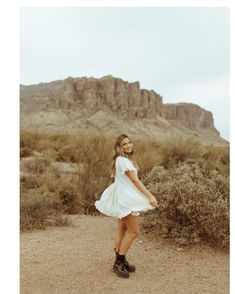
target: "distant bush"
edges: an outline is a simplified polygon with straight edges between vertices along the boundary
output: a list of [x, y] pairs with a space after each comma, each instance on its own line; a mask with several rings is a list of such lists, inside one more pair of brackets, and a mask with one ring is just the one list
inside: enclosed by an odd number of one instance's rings
[[45, 172], [48, 168], [50, 165], [51, 161], [49, 159], [43, 158], [29, 158], [31, 159], [24, 162], [25, 167], [29, 173], [30, 172], [32, 174], [41, 174]]
[[173, 167], [174, 166], [181, 162], [194, 159], [199, 159], [202, 155], [204, 151], [204, 146], [202, 146], [200, 142], [195, 139], [188, 139], [174, 138], [170, 138], [172, 139], [168, 139], [161, 143], [159, 151], [162, 157], [162, 159], [159, 164], [167, 168]]
[[41, 151], [42, 156], [46, 159], [48, 159], [52, 161], [50, 162], [56, 161], [58, 154], [58, 153], [54, 148], [49, 147], [45, 148], [45, 149]]
[[138, 175], [140, 179], [145, 175], [151, 170], [153, 166], [160, 164], [162, 161], [162, 155], [160, 151], [160, 147], [161, 145], [159, 142], [155, 141], [150, 141], [138, 139], [134, 141], [134, 146], [136, 150], [136, 159], [140, 169], [138, 172]]
[[215, 170], [208, 170], [196, 164], [179, 163], [178, 167], [167, 169], [161, 166], [154, 167], [143, 182], [159, 201], [160, 207], [155, 211], [147, 215], [143, 225], [146, 227], [158, 228], [171, 237], [175, 238], [180, 237], [184, 237], [193, 243], [199, 240], [206, 241], [220, 247], [228, 247], [229, 241], [229, 180], [219, 172]]
[[39, 142], [40, 136], [38, 132], [33, 132], [21, 131], [20, 134], [20, 148], [26, 148], [26, 147], [31, 149], [36, 151], [38, 140]]
[[82, 154], [79, 151], [78, 146], [74, 145], [67, 145], [62, 147], [58, 150], [57, 155], [55, 160], [57, 161], [66, 162], [74, 162], [72, 163], [80, 162], [82, 158]]
[[32, 149], [30, 147], [26, 146], [27, 147], [22, 147], [20, 150], [20, 157], [28, 157], [32, 155]]
[[22, 191], [26, 191], [32, 189], [38, 188], [42, 185], [42, 181], [41, 181], [40, 177], [39, 177], [31, 174], [26, 176], [21, 177], [20, 181], [21, 189]]
[[65, 213], [70, 214], [76, 214], [80, 212], [81, 210], [81, 200], [80, 193], [79, 191], [73, 183], [67, 183], [65, 182], [58, 187], [60, 188], [56, 191], [59, 197], [64, 208]]
[[199, 165], [208, 169], [214, 169], [219, 171], [223, 174], [227, 176], [229, 175], [229, 147], [214, 146], [208, 145], [209, 146], [203, 145], [196, 139], [184, 139], [177, 137], [173, 137], [164, 141], [159, 144], [158, 153], [159, 153], [157, 162], [153, 165], [161, 165], [167, 168], [171, 168], [177, 166], [179, 162], [186, 162], [191, 164], [195, 163]]
[[62, 215], [63, 213], [63, 207], [61, 201], [56, 193], [49, 192], [46, 186], [41, 186], [40, 188], [32, 189], [25, 193], [21, 193], [20, 204], [20, 227], [21, 231], [39, 229], [43, 229], [48, 226], [63, 225], [68, 225], [68, 219]]
[[49, 148], [53, 149], [57, 151], [58, 150], [67, 143], [70, 137], [70, 136], [66, 134], [53, 134], [45, 132], [35, 131], [28, 131], [22, 130], [20, 133], [20, 146], [21, 148], [28, 147], [32, 149], [33, 150], [40, 152]]
[[211, 169], [215, 169], [226, 175], [229, 175], [229, 170], [230, 154], [229, 147], [209, 146], [208, 145], [205, 149], [205, 151], [202, 156], [203, 161], [205, 162], [207, 167]]

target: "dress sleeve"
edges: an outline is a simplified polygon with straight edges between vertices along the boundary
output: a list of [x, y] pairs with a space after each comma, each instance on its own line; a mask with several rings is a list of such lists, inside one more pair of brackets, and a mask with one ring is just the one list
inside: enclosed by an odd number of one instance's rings
[[122, 174], [126, 173], [124, 172], [127, 171], [135, 171], [136, 169], [130, 160], [124, 157], [119, 157], [116, 161], [116, 167], [118, 171]]

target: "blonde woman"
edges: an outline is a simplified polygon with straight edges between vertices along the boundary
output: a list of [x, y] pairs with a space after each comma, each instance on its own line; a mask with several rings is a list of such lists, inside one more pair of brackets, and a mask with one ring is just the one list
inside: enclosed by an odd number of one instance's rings
[[139, 224], [139, 212], [154, 209], [159, 206], [155, 197], [143, 184], [139, 179], [137, 172], [139, 168], [133, 156], [135, 152], [130, 137], [124, 134], [117, 137], [115, 142], [111, 177], [115, 179], [113, 183], [105, 189], [100, 198], [95, 203], [96, 208], [103, 214], [117, 218], [118, 222], [114, 248], [116, 257], [113, 267], [113, 271], [120, 277], [129, 278], [129, 272], [134, 272], [137, 268], [133, 265], [129, 264], [125, 256], [133, 241], [137, 238], [140, 233]]

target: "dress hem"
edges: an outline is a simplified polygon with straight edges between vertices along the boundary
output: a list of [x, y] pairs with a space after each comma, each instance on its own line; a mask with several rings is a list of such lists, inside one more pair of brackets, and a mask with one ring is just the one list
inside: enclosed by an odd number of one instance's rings
[[128, 212], [126, 212], [122, 214], [117, 216], [116, 214], [110, 213], [110, 211], [106, 210], [106, 209], [102, 207], [101, 208], [99, 204], [95, 204], [95, 206], [97, 209], [98, 210], [102, 213], [108, 216], [118, 218], [122, 218], [128, 215], [129, 213], [130, 215], [133, 211], [144, 212], [145, 212], [149, 210], [154, 210], [155, 208], [154, 206], [150, 207], [148, 206], [143, 208], [143, 206], [140, 208], [136, 208], [136, 207], [132, 209], [129, 209]]

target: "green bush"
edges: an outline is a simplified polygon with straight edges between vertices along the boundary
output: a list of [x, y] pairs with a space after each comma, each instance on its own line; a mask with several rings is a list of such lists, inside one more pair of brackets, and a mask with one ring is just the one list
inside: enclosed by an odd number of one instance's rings
[[160, 207], [150, 214], [146, 215], [145, 221], [143, 225], [146, 227], [158, 228], [168, 235], [174, 238], [182, 237], [187, 238], [189, 242], [194, 243], [199, 239], [213, 244], [219, 247], [228, 247], [229, 241], [229, 180], [216, 170], [209, 170], [196, 164], [191, 165], [186, 163], [179, 163], [178, 167], [169, 169], [159, 166], [154, 167], [143, 182], [159, 201]]

